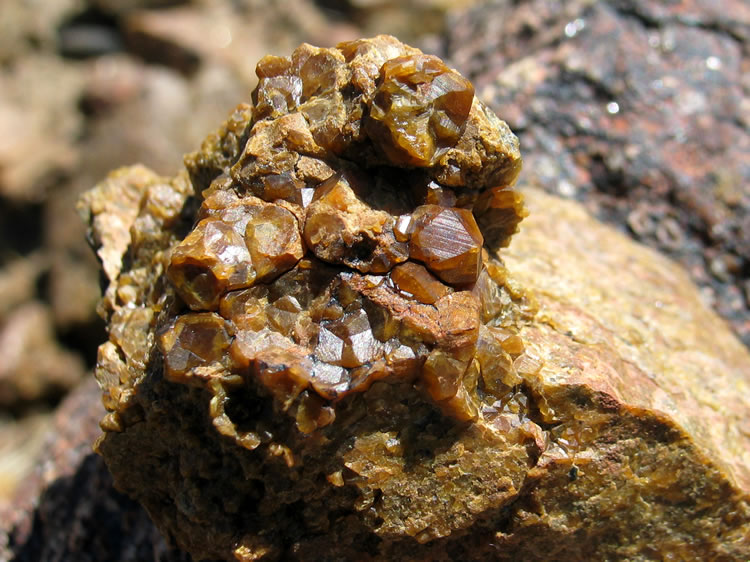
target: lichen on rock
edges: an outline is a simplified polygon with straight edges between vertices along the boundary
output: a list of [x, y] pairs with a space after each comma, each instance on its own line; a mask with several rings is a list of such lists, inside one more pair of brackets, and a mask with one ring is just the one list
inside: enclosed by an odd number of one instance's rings
[[583, 395], [568, 408], [538, 375], [556, 356], [533, 345], [543, 340], [532, 329], [536, 299], [507, 270], [500, 256], [526, 214], [522, 196], [513, 186], [522, 165], [517, 140], [508, 127], [475, 97], [471, 84], [442, 62], [386, 35], [322, 49], [303, 44], [288, 57], [264, 57], [257, 65], [258, 82], [250, 104], [241, 104], [197, 152], [185, 156], [185, 170], [170, 180], [139, 167], [119, 170], [83, 198], [82, 207], [109, 283], [100, 310], [109, 323], [110, 340], [100, 347], [97, 373], [108, 412], [101, 425], [106, 434], [96, 444], [120, 487], [144, 504], [162, 532], [198, 558], [277, 559], [345, 558], [366, 552], [377, 559], [434, 558], [441, 547], [455, 549], [457, 558], [494, 556], [508, 526], [511, 505], [529, 494], [525, 487], [542, 455], [581, 449], [604, 433], [608, 420], [595, 400]]

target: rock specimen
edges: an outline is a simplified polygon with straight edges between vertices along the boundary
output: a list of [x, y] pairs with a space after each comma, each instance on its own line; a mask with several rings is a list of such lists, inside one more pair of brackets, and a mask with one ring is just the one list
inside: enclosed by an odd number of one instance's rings
[[[700, 338], [678, 364], [657, 353], [671, 349], [680, 333], [661, 333], [644, 312], [644, 324], [624, 331], [609, 308], [600, 327], [596, 291], [570, 283], [533, 254], [512, 260], [521, 277], [511, 277], [498, 255], [526, 213], [520, 194], [511, 187], [521, 167], [517, 141], [506, 125], [474, 97], [471, 84], [439, 60], [384, 36], [323, 49], [302, 45], [290, 57], [261, 59], [252, 105], [240, 105], [221, 128], [185, 159], [186, 171], [169, 181], [140, 166], [117, 171], [84, 198], [82, 205], [109, 283], [100, 310], [109, 323], [109, 341], [100, 347], [97, 373], [108, 411], [97, 446], [119, 486], [145, 506], [162, 532], [198, 558], [261, 559], [421, 558], [484, 559], [522, 553], [528, 556], [646, 556], [680, 551], [687, 538], [699, 553], [740, 556], [749, 518], [745, 492], [750, 476], [740, 459], [748, 453], [744, 367], [750, 364], [736, 340], [709, 356]], [[696, 393], [700, 373], [710, 365], [723, 389], [733, 380], [735, 394], [718, 393], [729, 410], [712, 421], [710, 437], [699, 420], [682, 420], [673, 406], [688, 395], [697, 414], [713, 405]], [[639, 403], [641, 385], [648, 385], [650, 402]], [[724, 431], [732, 414], [736, 429]]]

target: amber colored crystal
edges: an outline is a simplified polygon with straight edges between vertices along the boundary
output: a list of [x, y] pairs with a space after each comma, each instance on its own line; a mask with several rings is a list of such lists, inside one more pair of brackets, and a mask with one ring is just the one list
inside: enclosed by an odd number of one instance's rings
[[305, 100], [315, 96], [324, 96], [332, 92], [337, 87], [337, 73], [343, 69], [344, 65], [343, 57], [337, 53], [326, 50], [321, 50], [321, 52], [311, 55], [304, 63], [301, 67], [299, 73], [303, 83], [303, 88], [302, 95]]
[[421, 261], [436, 275], [445, 282], [455, 285], [463, 285], [475, 282], [480, 272], [482, 263], [481, 259], [482, 235], [471, 212], [465, 209], [447, 208], [435, 205], [424, 205], [415, 210], [416, 225], [410, 240], [410, 257]]
[[265, 311], [269, 327], [287, 337], [292, 337], [295, 325], [303, 309], [298, 299], [291, 295], [285, 295], [266, 306]]
[[506, 186], [502, 186], [484, 192], [478, 199], [474, 207], [474, 213], [477, 218], [477, 222], [483, 234], [485, 243], [491, 248], [498, 248], [507, 246], [512, 235], [517, 231], [519, 222], [528, 215], [528, 211], [524, 207], [522, 194]]
[[514, 356], [518, 356], [524, 353], [525, 347], [523, 341], [521, 337], [515, 334], [509, 334], [502, 340], [501, 344], [504, 350], [510, 354]]
[[457, 207], [457, 194], [451, 189], [441, 185], [433, 180], [426, 184], [418, 184], [414, 186], [414, 199], [424, 205], [430, 204], [445, 207]]
[[453, 290], [450, 287], [444, 284], [437, 279], [422, 265], [412, 262], [407, 262], [397, 266], [392, 270], [390, 275], [391, 279], [400, 291], [412, 296], [421, 302], [427, 304], [432, 304]]
[[437, 401], [445, 400], [454, 396], [458, 391], [463, 374], [467, 367], [467, 362], [457, 359], [450, 354], [442, 350], [436, 349], [431, 352], [424, 364], [423, 368], [422, 379], [428, 391], [433, 399]]
[[311, 367], [309, 362], [290, 349], [284, 349], [276, 347], [271, 347], [259, 351], [254, 357], [252, 364], [254, 373], [261, 384], [268, 388], [284, 409], [287, 409], [302, 391], [309, 386]]
[[285, 349], [288, 351], [295, 347], [287, 338], [275, 331], [266, 328], [258, 331], [252, 330], [239, 330], [236, 332], [229, 351], [233, 366], [241, 371], [247, 370], [253, 366], [258, 359], [259, 355], [265, 351], [276, 349]]
[[260, 331], [266, 326], [268, 321], [265, 315], [265, 305], [262, 300], [258, 298], [258, 292], [253, 288], [226, 293], [222, 298], [219, 305], [219, 313], [226, 319], [231, 321], [237, 331], [243, 330], [250, 331]]
[[411, 347], [404, 345], [400, 345], [385, 355], [387, 367], [394, 374], [408, 380], [418, 373], [423, 361]]
[[413, 231], [415, 224], [412, 216], [410, 215], [401, 215], [397, 218], [393, 229], [395, 238], [400, 242], [408, 242], [409, 239]]
[[474, 90], [470, 82], [448, 67], [437, 57], [419, 54], [399, 57], [388, 61], [382, 66], [379, 85], [370, 108], [370, 118], [367, 123], [368, 134], [395, 164], [412, 166], [428, 166], [448, 147], [454, 146], [463, 132], [473, 102]]
[[351, 379], [349, 371], [344, 367], [319, 361], [314, 364], [311, 378], [313, 387], [318, 394], [323, 397], [330, 400], [334, 400], [345, 395], [350, 388]]
[[254, 209], [246, 227], [245, 239], [251, 255], [253, 267], [256, 272], [258, 280], [265, 282], [292, 268], [301, 258], [305, 254], [296, 218], [287, 210], [275, 204]]
[[231, 342], [225, 321], [222, 317], [214, 313], [189, 313], [179, 317], [158, 339], [160, 349], [164, 357], [165, 373], [168, 378], [174, 381], [186, 382], [190, 380], [192, 371], [197, 368], [220, 362], [225, 358]]
[[323, 325], [320, 329], [318, 343], [314, 352], [317, 359], [330, 364], [350, 368], [357, 367], [373, 361], [382, 354], [382, 345], [373, 335], [366, 313], [361, 310], [347, 315], [340, 320]]
[[305, 197], [305, 183], [287, 173], [271, 174], [265, 176], [260, 179], [261, 187], [256, 187], [255, 191], [259, 197], [267, 201], [274, 201], [279, 199], [303, 205]]
[[295, 418], [297, 428], [303, 433], [309, 434], [321, 427], [327, 426], [333, 422], [335, 418], [335, 412], [319, 395], [305, 391], [302, 396], [300, 402]]
[[510, 388], [519, 383], [521, 379], [516, 373], [513, 367], [513, 359], [503, 347], [501, 342], [501, 338], [496, 335], [493, 329], [482, 326], [479, 333], [476, 355], [481, 368], [481, 375], [487, 392], [500, 398], [507, 394]]
[[359, 198], [350, 186], [349, 179], [337, 173], [317, 188], [313, 201], [308, 208], [303, 232], [306, 244], [318, 258], [331, 263], [343, 264], [363, 272], [383, 273], [388, 271], [397, 263], [405, 261], [408, 257], [406, 244], [397, 240], [393, 232], [394, 218], [386, 212], [373, 209]]
[[275, 116], [282, 115], [295, 109], [299, 103], [302, 93], [303, 85], [301, 77], [291, 74], [291, 66], [288, 60], [281, 57], [271, 56], [266, 56], [257, 64], [256, 71], [259, 77], [259, 82], [253, 96], [257, 114], [265, 116]]
[[480, 370], [478, 361], [475, 358], [468, 366], [462, 377], [458, 388], [455, 394], [439, 403], [440, 408], [448, 415], [460, 421], [466, 422], [476, 420], [479, 416], [480, 401], [476, 392], [476, 388], [479, 380]]
[[234, 229], [232, 225], [215, 218], [209, 218], [201, 221], [191, 233], [175, 248], [167, 273], [178, 293], [192, 310], [215, 310], [224, 291], [250, 286], [257, 276], [252, 266], [251, 258], [243, 236]]

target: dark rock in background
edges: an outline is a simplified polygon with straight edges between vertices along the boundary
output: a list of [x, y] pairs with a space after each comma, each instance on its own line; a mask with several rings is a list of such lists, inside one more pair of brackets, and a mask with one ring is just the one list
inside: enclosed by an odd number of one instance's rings
[[100, 432], [97, 423], [103, 412], [99, 402], [100, 391], [93, 379], [89, 379], [67, 397], [56, 413], [52, 429], [45, 444], [45, 451], [32, 475], [19, 488], [14, 504], [0, 509], [0, 532], [0, 559], [33, 562], [48, 560], [95, 562], [110, 560], [134, 562], [149, 560], [164, 562], [190, 561], [189, 555], [169, 548], [139, 504], [114, 490], [111, 478], [102, 460], [92, 451], [91, 444]]
[[477, 84], [477, 91], [509, 124], [520, 139], [525, 162], [523, 178], [553, 193], [583, 201], [599, 218], [619, 226], [633, 237], [682, 262], [703, 291], [704, 297], [733, 327], [746, 345], [750, 345], [750, 70], [750, 5], [741, 0], [664, 2], [630, 0], [555, 2], [531, 0], [518, 2], [494, 1], [482, 4], [456, 17], [449, 26], [443, 48], [458, 68]]

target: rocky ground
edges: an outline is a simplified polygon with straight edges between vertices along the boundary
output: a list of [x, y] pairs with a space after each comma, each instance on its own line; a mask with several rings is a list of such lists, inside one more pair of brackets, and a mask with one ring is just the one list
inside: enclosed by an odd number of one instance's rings
[[[748, 346], [750, 338], [750, 9], [743, 0], [656, 2], [629, 0], [554, 2], [541, 0], [443, 1], [286, 0], [271, 3], [260, 0], [138, 0], [49, 0], [35, 3], [0, 3], [0, 529], [15, 521], [19, 559], [39, 559], [38, 545], [53, 540], [74, 542], [95, 561], [114, 556], [104, 537], [79, 536], [62, 522], [88, 517], [91, 522], [107, 514], [78, 504], [76, 516], [59, 512], [65, 498], [86, 489], [108, 489], [108, 476], [87, 445], [96, 435], [84, 432], [74, 416], [96, 392], [89, 377], [98, 344], [106, 338], [94, 309], [99, 295], [98, 266], [85, 242], [84, 228], [73, 207], [81, 192], [118, 166], [140, 162], [171, 176], [180, 165], [182, 154], [195, 148], [237, 102], [247, 99], [255, 83], [254, 64], [264, 53], [287, 54], [302, 41], [327, 46], [359, 36], [385, 32], [445, 57], [476, 83], [477, 91], [519, 135], [525, 160], [524, 181], [583, 202], [595, 215], [684, 264], [707, 300]], [[101, 505], [125, 516], [132, 532], [144, 537], [155, 536], [143, 512], [113, 491]], [[151, 552], [118, 550], [120, 559], [182, 559], [153, 538]], [[36, 466], [34, 476], [19, 490], [18, 483]], [[51, 413], [66, 395], [63, 407], [54, 417]], [[45, 464], [36, 460], [45, 447]]]

